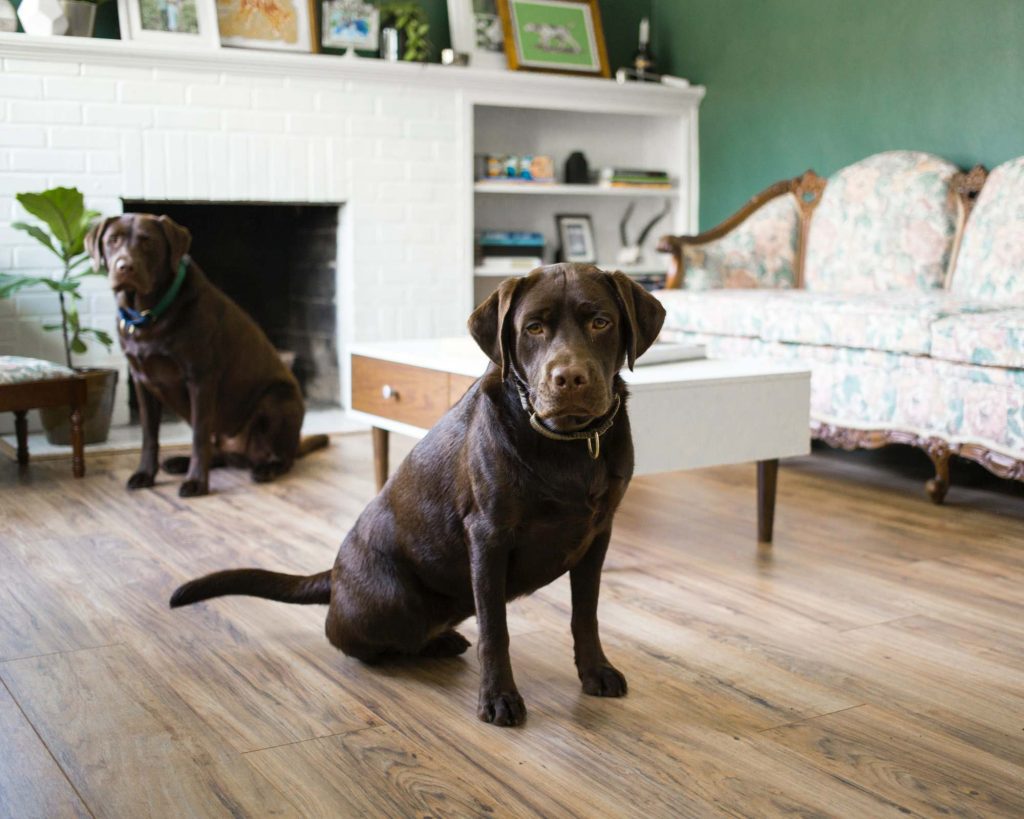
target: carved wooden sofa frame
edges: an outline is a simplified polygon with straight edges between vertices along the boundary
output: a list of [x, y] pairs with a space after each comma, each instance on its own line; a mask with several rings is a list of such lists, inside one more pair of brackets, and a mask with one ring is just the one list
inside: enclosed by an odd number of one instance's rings
[[[942, 503], [949, 488], [949, 465], [951, 456], [955, 455], [978, 463], [1001, 478], [1024, 481], [1024, 461], [976, 444], [954, 444], [938, 437], [924, 437], [903, 430], [849, 428], [812, 420], [810, 433], [812, 438], [845, 450], [876, 449], [891, 444], [903, 444], [921, 449], [931, 458], [936, 475], [926, 483], [926, 493], [933, 502]], [[657, 250], [671, 254], [666, 286], [669, 290], [681, 288], [685, 279], [685, 247], [697, 247], [722, 238], [770, 202], [781, 196], [793, 196], [798, 206], [799, 227], [795, 265], [795, 286], [802, 289], [807, 243], [812, 217], [826, 188], [827, 180], [809, 169], [803, 175], [775, 183], [753, 197], [736, 212], [718, 225], [702, 233], [690, 236], [662, 236]], [[980, 165], [954, 175], [949, 188], [957, 209], [957, 223], [949, 264], [946, 271], [946, 287], [950, 283], [958, 256], [967, 219], [988, 175], [987, 169]]]

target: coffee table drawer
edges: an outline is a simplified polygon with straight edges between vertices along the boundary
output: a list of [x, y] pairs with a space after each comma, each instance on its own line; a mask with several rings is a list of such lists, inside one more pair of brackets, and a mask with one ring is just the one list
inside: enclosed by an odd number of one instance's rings
[[352, 355], [352, 405], [356, 410], [423, 428], [430, 428], [449, 409], [449, 374], [440, 371], [410, 366], [362, 356]]

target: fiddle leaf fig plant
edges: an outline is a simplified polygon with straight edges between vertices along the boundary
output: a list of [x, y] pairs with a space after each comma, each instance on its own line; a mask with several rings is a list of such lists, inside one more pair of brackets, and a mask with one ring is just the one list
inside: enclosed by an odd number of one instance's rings
[[42, 325], [45, 330], [62, 332], [67, 367], [73, 367], [72, 354], [84, 354], [88, 348], [86, 338], [99, 343], [109, 351], [114, 340], [103, 330], [82, 326], [77, 305], [81, 299], [80, 288], [85, 276], [104, 275], [104, 271], [94, 269], [84, 247], [85, 237], [100, 213], [85, 208], [83, 194], [76, 189], [60, 187], [37, 193], [20, 193], [16, 198], [27, 212], [41, 221], [42, 225], [15, 221], [11, 226], [28, 234], [60, 260], [60, 273], [56, 277], [21, 275], [0, 273], [0, 298], [6, 298], [25, 288], [44, 287], [57, 294], [60, 306], [61, 323]]

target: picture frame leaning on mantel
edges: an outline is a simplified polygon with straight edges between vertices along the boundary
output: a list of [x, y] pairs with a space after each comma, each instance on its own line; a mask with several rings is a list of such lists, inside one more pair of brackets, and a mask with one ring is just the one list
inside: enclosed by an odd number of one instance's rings
[[497, 0], [505, 35], [505, 49], [510, 69], [610, 78], [611, 74], [607, 54], [600, 11], [597, 0]]

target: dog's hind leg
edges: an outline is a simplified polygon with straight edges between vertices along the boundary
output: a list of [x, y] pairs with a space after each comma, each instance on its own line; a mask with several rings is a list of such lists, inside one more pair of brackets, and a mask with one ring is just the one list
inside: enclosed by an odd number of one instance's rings
[[[210, 469], [226, 467], [249, 468], [249, 461], [243, 456], [233, 456], [220, 452], [216, 452], [211, 456]], [[189, 456], [171, 456], [162, 461], [161, 468], [169, 474], [185, 474], [188, 469], [190, 460]]]
[[432, 658], [445, 658], [458, 656], [462, 654], [470, 647], [471, 643], [463, 636], [453, 629], [449, 629], [430, 640], [420, 651], [418, 656]]

